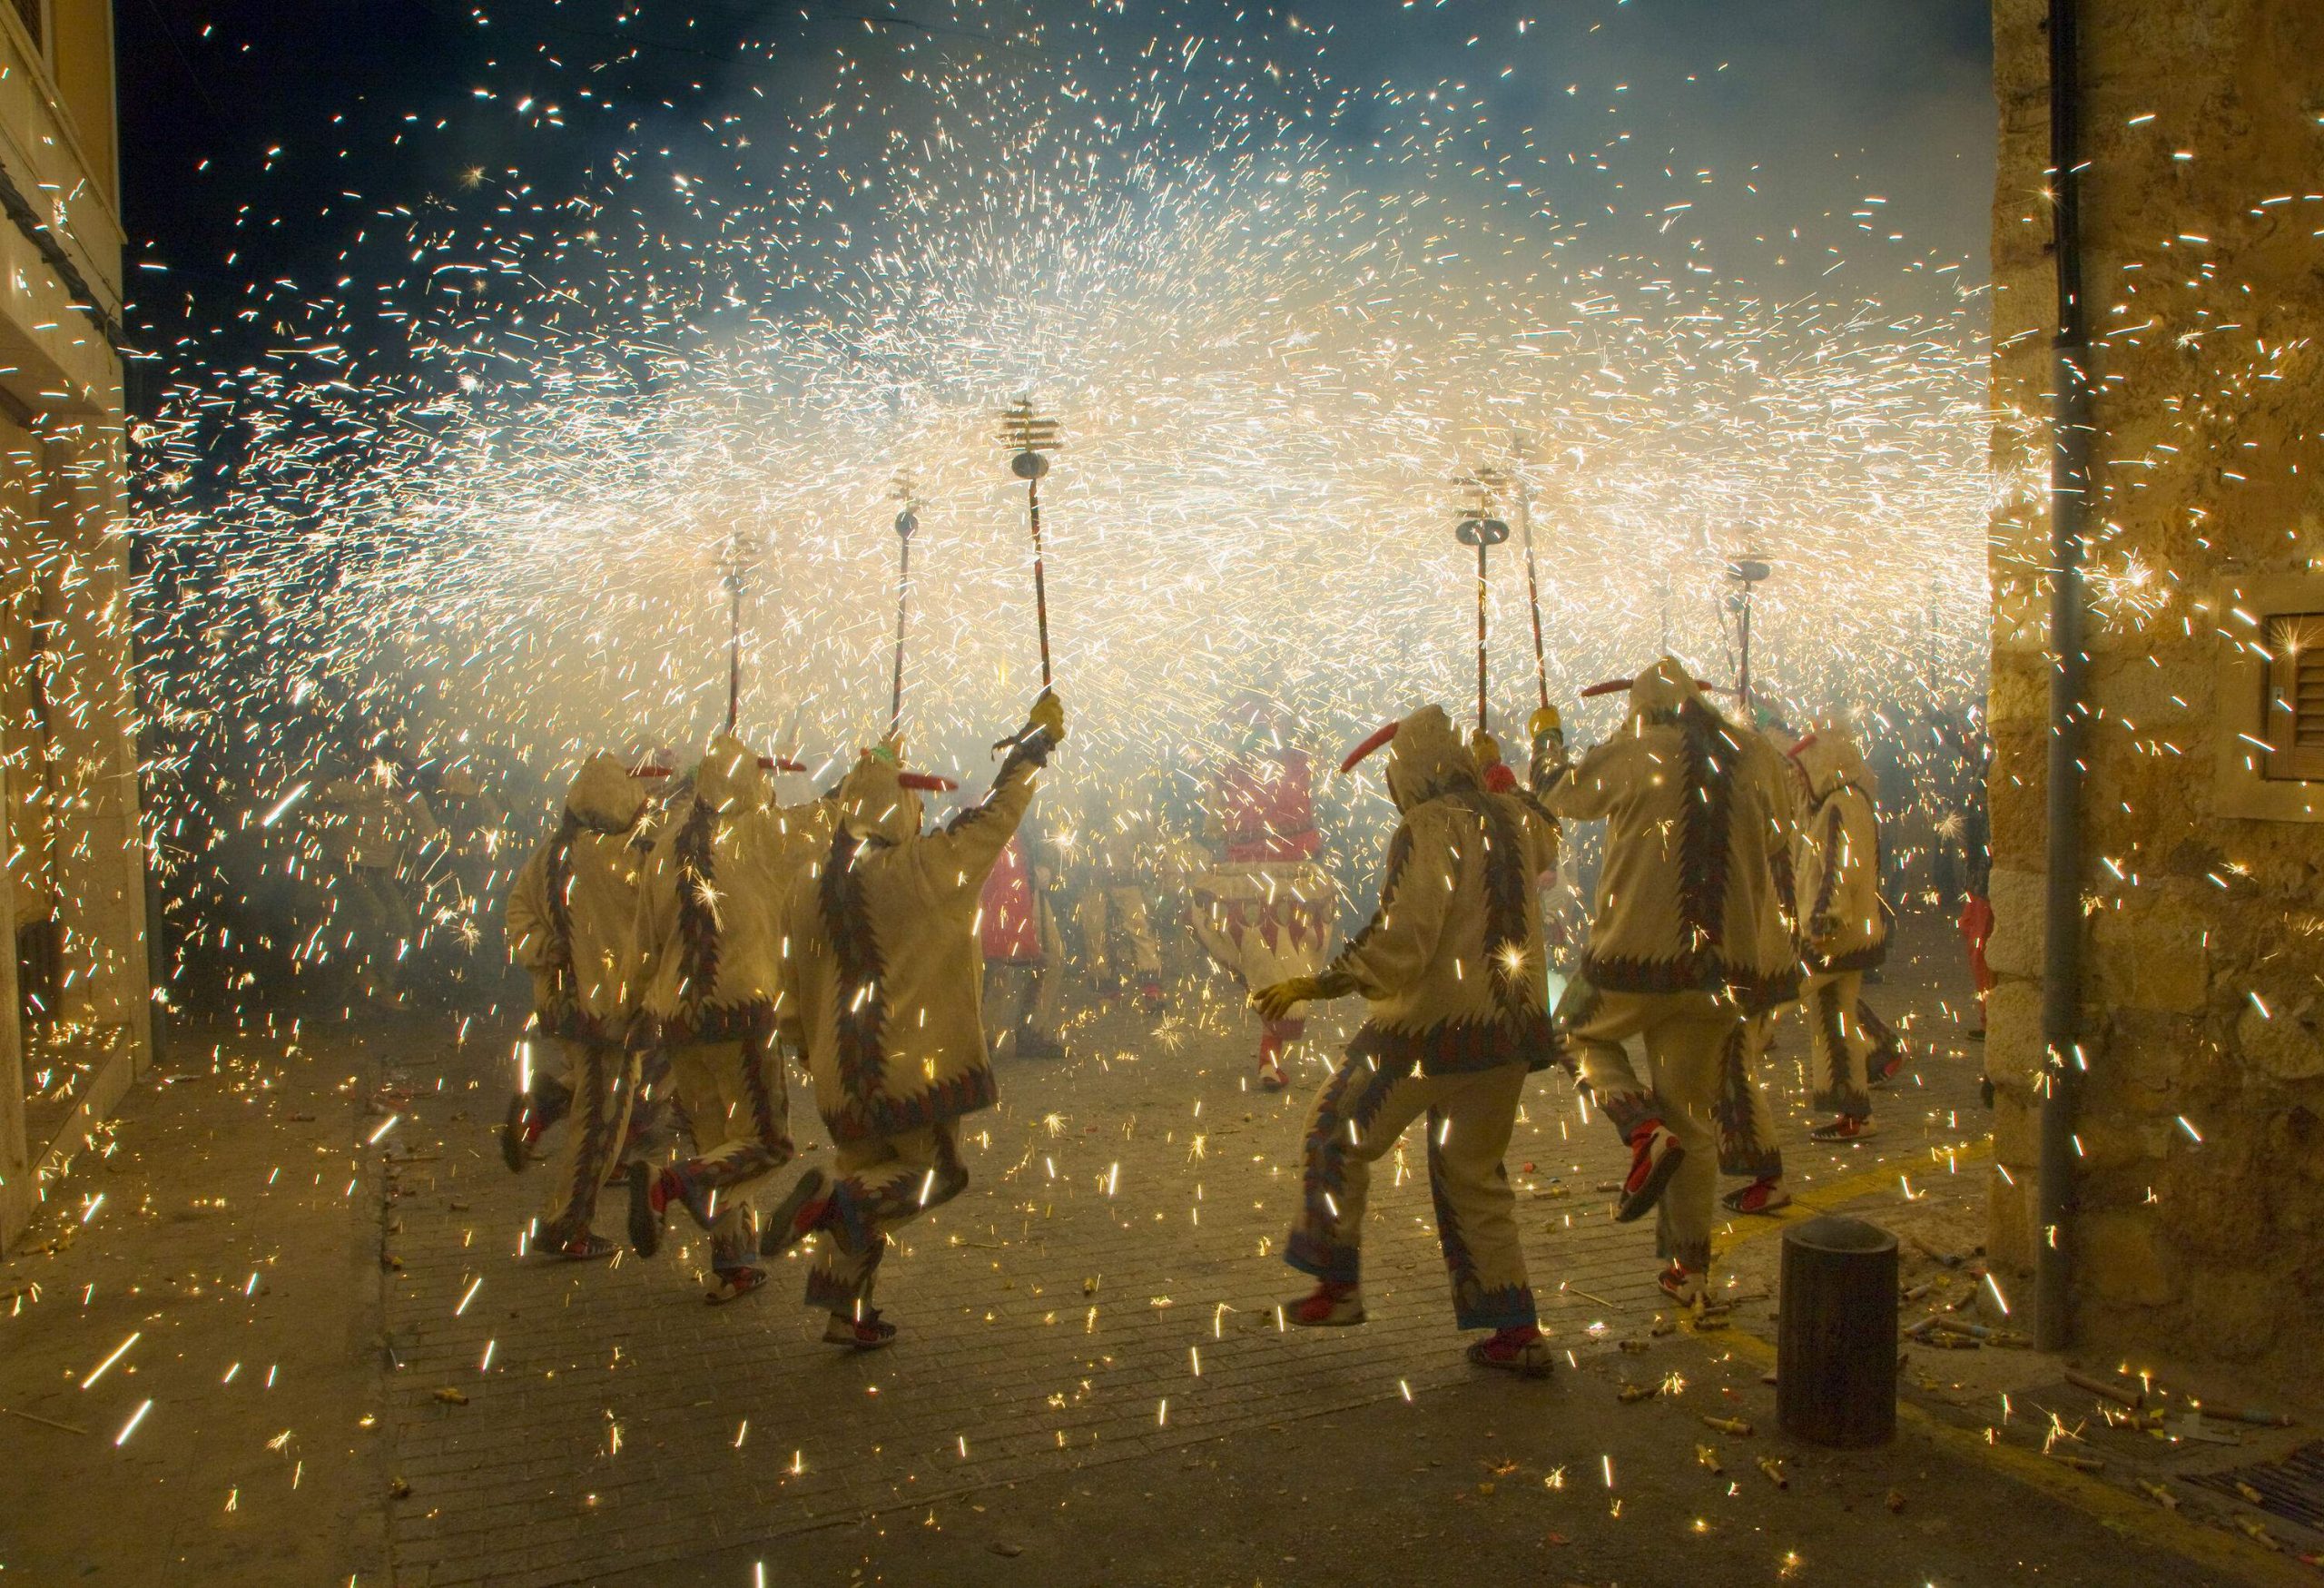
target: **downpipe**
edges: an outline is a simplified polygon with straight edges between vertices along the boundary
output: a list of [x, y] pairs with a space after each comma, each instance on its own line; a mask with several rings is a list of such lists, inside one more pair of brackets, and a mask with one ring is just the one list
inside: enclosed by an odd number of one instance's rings
[[2083, 172], [2078, 46], [2079, 0], [2050, 0], [2048, 35], [2056, 319], [2053, 343], [2050, 497], [2053, 578], [2049, 619], [2050, 686], [2042, 1024], [2044, 1052], [2037, 1195], [2041, 1238], [2036, 1248], [2035, 1344], [2043, 1350], [2062, 1350], [2073, 1337], [2072, 1293], [2077, 1162], [2073, 1139], [2085, 1061], [2082, 1050], [2083, 802], [2087, 665], [2083, 564], [2090, 495], [2091, 415], [2089, 351], [2082, 285], [2080, 208]]

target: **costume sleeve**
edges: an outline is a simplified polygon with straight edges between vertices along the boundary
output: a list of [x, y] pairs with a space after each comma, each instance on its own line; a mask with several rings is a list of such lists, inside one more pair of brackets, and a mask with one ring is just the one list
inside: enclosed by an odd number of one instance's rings
[[534, 972], [548, 969], [554, 930], [547, 887], [547, 847], [544, 846], [531, 856], [518, 873], [511, 887], [506, 908], [507, 932], [512, 962]]
[[[980, 893], [985, 880], [1025, 816], [1035, 791], [1035, 779], [1053, 747], [1044, 734], [1036, 732], [1015, 746], [1005, 760], [986, 799], [957, 814], [948, 825], [913, 847], [928, 887], [938, 896]], [[1032, 857], [1028, 854], [1028, 870], [1030, 874]]]
[[1627, 788], [1628, 781], [1620, 765], [1624, 747], [1620, 738], [1595, 746], [1541, 794], [1541, 804], [1551, 815], [1578, 820], [1592, 820], [1606, 817]]
[[1423, 809], [1401, 824], [1390, 843], [1379, 907], [1369, 923], [1349, 943], [1317, 979], [1326, 998], [1354, 991], [1374, 1000], [1395, 996], [1415, 987], [1432, 962], [1447, 917], [1459, 865], [1450, 823], [1443, 813]]

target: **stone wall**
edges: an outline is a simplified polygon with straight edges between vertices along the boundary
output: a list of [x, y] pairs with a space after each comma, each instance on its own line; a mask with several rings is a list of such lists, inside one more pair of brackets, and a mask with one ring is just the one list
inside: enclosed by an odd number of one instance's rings
[[[2312, 1387], [2324, 1382], [2324, 1355], [2313, 1351], [2324, 1272], [2324, 824], [2228, 817], [2213, 763], [2238, 760], [2233, 720], [2244, 674], [2221, 676], [2260, 631], [2238, 608], [2246, 583], [2324, 582], [2324, 6], [2314, 0], [2085, 0], [2083, 10], [2084, 273], [2097, 386], [2084, 896], [2086, 1078], [2079, 1122], [2081, 1213], [2073, 1228], [2078, 1341], [2135, 1359], [2200, 1359], [2272, 1368]], [[2045, 12], [2042, 0], [1994, 0], [1995, 84], [2001, 120], [1993, 244], [1996, 504], [1990, 556], [1995, 607], [1991, 692], [1995, 991], [1987, 1054], [1998, 1091], [1991, 1245], [2002, 1279], [2028, 1298], [2034, 1247], [2045, 826], [2048, 397], [2053, 314]]]

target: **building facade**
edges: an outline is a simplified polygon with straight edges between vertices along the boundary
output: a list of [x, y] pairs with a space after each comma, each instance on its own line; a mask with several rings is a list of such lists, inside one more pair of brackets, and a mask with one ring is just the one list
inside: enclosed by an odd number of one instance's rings
[[2139, 1363], [2162, 1357], [2268, 1367], [2314, 1386], [2324, 1374], [2310, 1346], [2324, 1291], [2324, 8], [2309, 0], [2077, 0], [2082, 265], [2092, 425], [2082, 796], [2080, 1088], [2068, 1113], [2066, 1217], [2042, 1217], [2039, 1139], [2046, 1074], [2043, 1014], [2048, 822], [2051, 392], [2059, 299], [2052, 242], [2050, 83], [2045, 0], [1996, 0], [1994, 10], [2001, 130], [1993, 242], [1996, 508], [1990, 557], [1995, 608], [1991, 684], [1994, 968], [1988, 1059], [1998, 1092], [1990, 1247], [2003, 1287], [2025, 1297], [2044, 1244], [2063, 1253], [2073, 1341]]
[[0, 0], [0, 768], [9, 888], [0, 889], [0, 944], [14, 940], [15, 954], [1, 953], [0, 1039], [0, 1244], [14, 1238], [33, 1216], [51, 1182], [152, 1057], [127, 551], [122, 519], [123, 420], [123, 288], [112, 5], [105, 0]]

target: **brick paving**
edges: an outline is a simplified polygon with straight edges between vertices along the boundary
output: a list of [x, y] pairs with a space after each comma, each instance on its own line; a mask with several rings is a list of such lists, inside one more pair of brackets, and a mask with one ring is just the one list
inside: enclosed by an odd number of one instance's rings
[[[385, 1139], [384, 1275], [392, 1472], [411, 1486], [389, 1517], [396, 1581], [406, 1587], [576, 1583], [736, 1549], [938, 1498], [1430, 1391], [1471, 1376], [1453, 1334], [1416, 1138], [1381, 1173], [1367, 1234], [1366, 1327], [1282, 1332], [1273, 1308], [1302, 1284], [1278, 1256], [1295, 1189], [1304, 1102], [1334, 1048], [1323, 1021], [1300, 1085], [1278, 1099], [1243, 1090], [1249, 1032], [1222, 989], [1206, 1001], [1189, 988], [1170, 1021], [1102, 1011], [1078, 1022], [1071, 1060], [1006, 1067], [1003, 1106], [969, 1121], [970, 1189], [912, 1228], [882, 1269], [881, 1303], [905, 1332], [894, 1350], [856, 1358], [819, 1344], [821, 1317], [798, 1304], [803, 1264], [781, 1264], [770, 1289], [734, 1307], [705, 1307], [692, 1274], [704, 1243], [675, 1242], [654, 1261], [582, 1267], [517, 1256], [541, 1176], [508, 1176], [491, 1132], [508, 1078], [482, 1037], [437, 1080], [432, 1061], [407, 1064], [398, 1126]], [[1913, 1044], [1915, 1067], [1879, 1103], [1884, 1130], [1875, 1141], [1839, 1150], [1807, 1143], [1800, 1028], [1787, 1021], [1772, 1068], [1797, 1186], [1886, 1166], [1952, 1198], [1975, 1195], [1975, 1173], [1945, 1179], [1943, 1154], [1984, 1135], [1975, 1059], [1952, 1018], [1968, 996], [1956, 943], [1939, 922], [1908, 922], [1876, 1002]], [[1612, 1224], [1597, 1187], [1621, 1172], [1620, 1146], [1555, 1074], [1536, 1078], [1511, 1150], [1532, 1277], [1556, 1343], [1581, 1355], [1643, 1323], [1653, 1311], [1651, 1233]], [[792, 1100], [803, 1152], [822, 1145], [803, 1086]], [[608, 1193], [599, 1228], [617, 1232], [621, 1196]]]

